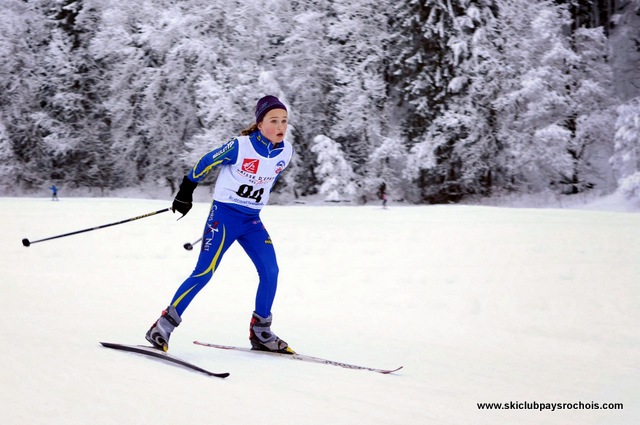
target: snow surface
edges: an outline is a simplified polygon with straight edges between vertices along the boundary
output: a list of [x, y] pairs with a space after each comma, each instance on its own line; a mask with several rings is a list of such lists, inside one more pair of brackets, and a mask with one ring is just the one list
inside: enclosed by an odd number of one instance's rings
[[[143, 199], [62, 198], [60, 202], [33, 198], [0, 198], [1, 237], [0, 262], [2, 312], [0, 324], [0, 424], [279, 424], [640, 424], [640, 214], [610, 210], [611, 201], [595, 205], [600, 210], [451, 206], [322, 206], [318, 205], [268, 206], [262, 214], [277, 249], [281, 270], [279, 291], [274, 308], [274, 330], [299, 352], [374, 367], [405, 366], [398, 374], [386, 375], [245, 353], [227, 352], [192, 345], [193, 339], [248, 346], [248, 324], [257, 282], [253, 267], [238, 245], [231, 248], [214, 277], [187, 310], [171, 341], [171, 352], [210, 370], [232, 372], [226, 380], [213, 378], [133, 354], [102, 348], [99, 341], [145, 344], [144, 334], [195, 264], [196, 252], [183, 250], [183, 244], [198, 239], [209, 205], [199, 202], [184, 220], [167, 213], [112, 227], [22, 247], [21, 238], [34, 240], [113, 222], [167, 207], [167, 201]], [[477, 402], [512, 402], [551, 403], [623, 403], [624, 410], [479, 410]]]

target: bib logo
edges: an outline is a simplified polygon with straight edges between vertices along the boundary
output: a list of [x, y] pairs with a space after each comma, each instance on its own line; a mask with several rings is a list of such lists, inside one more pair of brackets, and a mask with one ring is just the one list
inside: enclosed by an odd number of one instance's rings
[[280, 174], [284, 169], [286, 164], [285, 161], [279, 161], [276, 166], [275, 171], [276, 174]]
[[260, 160], [256, 159], [245, 158], [243, 161], [242, 167], [242, 171], [244, 171], [251, 174], [256, 174], [258, 170]]

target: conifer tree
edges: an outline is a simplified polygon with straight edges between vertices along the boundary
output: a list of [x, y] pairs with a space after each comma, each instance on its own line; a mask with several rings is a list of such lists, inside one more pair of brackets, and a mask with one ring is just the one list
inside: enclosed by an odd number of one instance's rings
[[19, 188], [37, 188], [47, 183], [49, 178], [47, 174], [52, 169], [50, 154], [42, 139], [48, 134], [41, 124], [46, 120], [46, 114], [43, 110], [45, 105], [41, 102], [41, 88], [46, 82], [47, 74], [42, 66], [43, 46], [47, 46], [50, 35], [50, 21], [44, 19], [44, 2], [36, 1], [27, 3], [19, 0], [7, 0], [3, 5], [3, 12], [0, 16], [0, 53], [3, 59], [0, 63], [0, 83], [3, 87], [0, 91], [0, 118], [3, 122], [6, 139], [5, 154], [16, 159], [15, 174], [7, 177], [12, 190]]
[[640, 97], [632, 99], [618, 108], [618, 118], [616, 123], [615, 144], [614, 154], [611, 158], [611, 164], [618, 179], [620, 191], [629, 199], [640, 200]]
[[350, 164], [344, 157], [344, 153], [338, 143], [328, 137], [321, 135], [314, 137], [314, 143], [311, 149], [318, 157], [318, 164], [315, 170], [316, 174], [322, 183], [319, 189], [319, 193], [324, 196], [324, 200], [336, 202], [353, 200], [357, 193], [357, 186], [355, 180], [356, 177]]

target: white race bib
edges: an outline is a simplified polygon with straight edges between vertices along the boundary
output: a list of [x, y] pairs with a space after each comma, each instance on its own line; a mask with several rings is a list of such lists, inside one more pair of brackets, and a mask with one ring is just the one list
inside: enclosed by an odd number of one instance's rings
[[238, 158], [236, 163], [222, 166], [215, 186], [213, 199], [220, 202], [231, 203], [254, 209], [260, 209], [267, 204], [272, 187], [278, 175], [288, 166], [292, 156], [292, 146], [286, 141], [281, 142], [284, 146], [279, 154], [271, 158], [260, 155], [254, 148], [248, 136], [237, 137], [238, 149]]

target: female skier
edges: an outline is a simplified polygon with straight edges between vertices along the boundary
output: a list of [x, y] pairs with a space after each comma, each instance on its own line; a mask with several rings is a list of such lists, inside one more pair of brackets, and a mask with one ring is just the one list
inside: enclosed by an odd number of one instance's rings
[[186, 215], [192, 207], [192, 194], [197, 185], [212, 168], [221, 167], [215, 186], [212, 205], [204, 228], [200, 254], [195, 268], [189, 277], [179, 287], [169, 305], [146, 334], [146, 339], [156, 348], [167, 352], [170, 334], [180, 324], [183, 312], [199, 291], [208, 283], [230, 245], [236, 241], [241, 245], [256, 267], [259, 277], [255, 307], [250, 323], [250, 340], [252, 349], [294, 354], [293, 350], [282, 340], [271, 331], [271, 309], [275, 296], [279, 271], [274, 248], [268, 233], [260, 220], [260, 211], [267, 204], [271, 189], [282, 171], [289, 165], [293, 152], [291, 144], [284, 140], [287, 127], [287, 108], [274, 96], [264, 96], [257, 103], [255, 113], [255, 124], [221, 147], [204, 155], [184, 178], [172, 205], [172, 210]]

